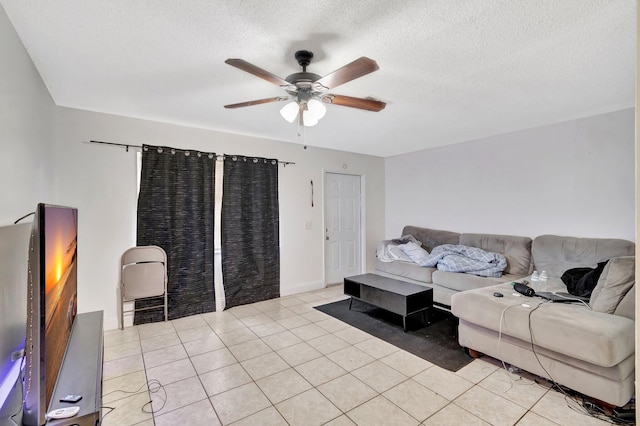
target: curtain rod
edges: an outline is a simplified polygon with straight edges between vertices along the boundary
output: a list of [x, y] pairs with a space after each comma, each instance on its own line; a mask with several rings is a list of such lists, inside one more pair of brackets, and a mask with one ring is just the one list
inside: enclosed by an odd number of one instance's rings
[[[128, 152], [130, 147], [133, 148], [138, 148], [142, 149], [142, 145], [125, 144], [110, 142], [103, 141], [89, 140], [89, 143], [109, 145], [114, 146], [125, 147], [127, 152]], [[279, 164], [283, 164], [286, 168], [286, 165], [295, 165], [295, 162], [293, 162], [277, 160]], [[217, 160], [224, 159], [224, 155], [222, 154], [217, 154]]]

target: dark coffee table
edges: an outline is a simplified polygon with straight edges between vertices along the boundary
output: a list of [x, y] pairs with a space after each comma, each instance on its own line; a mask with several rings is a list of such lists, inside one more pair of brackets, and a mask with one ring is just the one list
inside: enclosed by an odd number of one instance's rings
[[403, 328], [406, 333], [406, 317], [421, 312], [426, 325], [428, 309], [433, 307], [433, 289], [423, 286], [374, 274], [368, 273], [344, 278], [344, 294], [351, 296], [349, 310], [354, 298], [391, 312], [403, 316]]

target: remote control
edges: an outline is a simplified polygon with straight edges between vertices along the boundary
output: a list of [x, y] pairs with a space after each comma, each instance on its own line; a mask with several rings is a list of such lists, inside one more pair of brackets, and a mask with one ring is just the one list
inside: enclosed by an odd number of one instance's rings
[[77, 402], [82, 399], [82, 396], [80, 395], [67, 395], [60, 399], [60, 402], [74, 403]]
[[72, 417], [76, 415], [79, 412], [80, 408], [79, 406], [70, 406], [72, 407], [60, 408], [52, 411], [47, 414], [47, 418], [52, 419], [60, 419]]

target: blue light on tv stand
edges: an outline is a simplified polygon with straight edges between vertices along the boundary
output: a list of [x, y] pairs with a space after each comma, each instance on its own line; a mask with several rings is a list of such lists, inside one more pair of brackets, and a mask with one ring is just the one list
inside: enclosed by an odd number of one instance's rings
[[11, 368], [9, 369], [8, 374], [4, 377], [0, 383], [0, 410], [3, 407], [9, 395], [14, 388], [17, 381], [20, 376], [21, 368], [23, 364], [23, 357], [21, 357], [12, 362]]

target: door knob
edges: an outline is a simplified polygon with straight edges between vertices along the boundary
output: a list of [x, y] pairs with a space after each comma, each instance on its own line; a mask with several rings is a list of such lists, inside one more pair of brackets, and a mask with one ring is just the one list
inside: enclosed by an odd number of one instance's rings
[[329, 236], [324, 237], [327, 239], [325, 240], [329, 240]]

